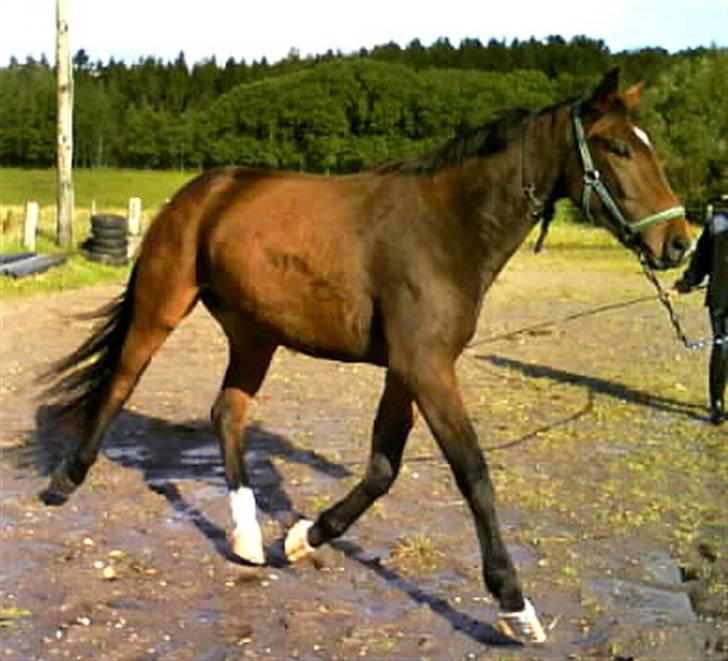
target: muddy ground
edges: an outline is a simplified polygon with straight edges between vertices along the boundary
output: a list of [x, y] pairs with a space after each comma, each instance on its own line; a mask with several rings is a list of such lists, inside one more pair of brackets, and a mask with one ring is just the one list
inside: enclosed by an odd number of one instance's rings
[[[1, 535], [0, 631], [3, 657], [23, 659], [412, 659], [678, 659], [727, 658], [726, 606], [726, 432], [704, 422], [706, 352], [687, 353], [674, 339], [663, 310], [650, 301], [579, 316], [600, 307], [637, 299], [652, 293], [633, 260], [614, 251], [553, 250], [544, 257], [520, 253], [487, 298], [477, 337], [458, 365], [464, 394], [496, 481], [502, 525], [526, 590], [549, 629], [549, 642], [541, 648], [506, 645], [492, 627], [498, 609], [482, 588], [477, 545], [470, 518], [421, 419], [416, 423], [397, 485], [342, 539], [296, 567], [282, 562], [281, 540], [285, 530], [300, 514], [311, 516], [343, 495], [361, 474], [383, 373], [370, 367], [322, 362], [281, 350], [251, 416], [249, 456], [267, 545], [268, 566], [248, 568], [231, 561], [224, 535], [230, 521], [220, 459], [207, 416], [227, 359], [224, 338], [206, 313], [199, 307], [159, 352], [111, 433], [89, 480], [63, 508], [46, 508], [36, 498], [69, 435], [44, 423], [49, 410], [35, 399], [34, 375], [80, 342], [90, 325], [71, 316], [98, 306], [120, 291], [114, 286], [2, 302]], [[698, 296], [679, 302], [694, 336], [708, 332]], [[502, 334], [546, 320], [559, 321], [513, 337]]]

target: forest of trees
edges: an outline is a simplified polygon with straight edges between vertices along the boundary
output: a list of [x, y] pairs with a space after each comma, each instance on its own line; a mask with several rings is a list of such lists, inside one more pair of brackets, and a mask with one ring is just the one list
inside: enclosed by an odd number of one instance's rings
[[[404, 47], [392, 43], [346, 55], [332, 52], [302, 59], [296, 51], [277, 63], [229, 60], [221, 65], [213, 58], [189, 65], [182, 52], [173, 63], [147, 57], [133, 64], [93, 61], [83, 49], [74, 54], [75, 98], [75, 166], [92, 168], [109, 167], [196, 169], [233, 164], [334, 173], [354, 172], [392, 157], [420, 153], [452, 136], [455, 132], [490, 121], [500, 109], [515, 107], [534, 109], [587, 93], [606, 70], [620, 65], [626, 82], [645, 81], [641, 122], [652, 133], [676, 189], [693, 203], [728, 189], [728, 50], [713, 48], [671, 54], [659, 48], [612, 54], [602, 41], [581, 37], [566, 41], [558, 37], [510, 43], [465, 39], [456, 47], [443, 38], [426, 47], [416, 40]], [[55, 156], [55, 84], [53, 67], [45, 60], [29, 59], [0, 68], [0, 166], [52, 167]]]

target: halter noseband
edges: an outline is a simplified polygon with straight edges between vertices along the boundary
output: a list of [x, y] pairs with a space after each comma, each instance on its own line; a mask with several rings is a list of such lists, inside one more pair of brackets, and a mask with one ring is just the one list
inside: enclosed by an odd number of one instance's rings
[[583, 179], [582, 208], [587, 217], [592, 223], [597, 224], [590, 208], [590, 201], [592, 193], [596, 193], [616, 224], [618, 230], [624, 233], [627, 238], [633, 238], [636, 233], [654, 224], [683, 216], [686, 210], [681, 206], [676, 206], [646, 217], [631, 223], [626, 220], [617, 203], [602, 180], [600, 172], [596, 168], [590, 152], [580, 115], [580, 102], [572, 105], [572, 114], [574, 131], [581, 160], [584, 171]]

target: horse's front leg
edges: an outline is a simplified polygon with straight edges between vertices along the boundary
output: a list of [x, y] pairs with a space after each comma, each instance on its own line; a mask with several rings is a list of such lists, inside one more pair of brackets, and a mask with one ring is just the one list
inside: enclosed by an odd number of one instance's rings
[[477, 442], [477, 437], [465, 411], [460, 395], [452, 362], [444, 359], [442, 361], [418, 360], [414, 372], [409, 380], [413, 385], [416, 401], [452, 470], [457, 484], [468, 504], [473, 515], [481, 550], [484, 581], [488, 589], [500, 603], [499, 628], [509, 636], [525, 642], [544, 642], [545, 634], [532, 605], [523, 595], [512, 560], [501, 536], [496, 514], [493, 489], [486, 462]]
[[378, 498], [387, 492], [399, 472], [404, 446], [413, 422], [412, 397], [409, 391], [396, 376], [388, 372], [384, 391], [379, 406], [373, 429], [371, 454], [365, 476], [345, 498], [320, 514], [315, 522], [302, 520], [293, 526], [286, 537], [285, 546], [286, 555], [290, 561], [296, 561], [311, 553], [317, 547], [343, 534], [373, 503]]

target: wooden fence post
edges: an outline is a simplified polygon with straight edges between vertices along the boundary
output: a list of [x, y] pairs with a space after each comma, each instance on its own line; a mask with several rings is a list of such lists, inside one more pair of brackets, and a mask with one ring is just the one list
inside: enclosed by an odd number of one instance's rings
[[128, 205], [127, 226], [129, 236], [128, 245], [128, 256], [131, 258], [137, 250], [141, 240], [141, 231], [142, 201], [137, 196], [129, 199]]
[[37, 202], [29, 201], [26, 204], [24, 224], [23, 246], [34, 252], [36, 245], [36, 233], [39, 217], [39, 206]]
[[128, 209], [128, 232], [133, 236], [139, 236], [141, 232], [142, 200], [139, 197], [129, 198]]

